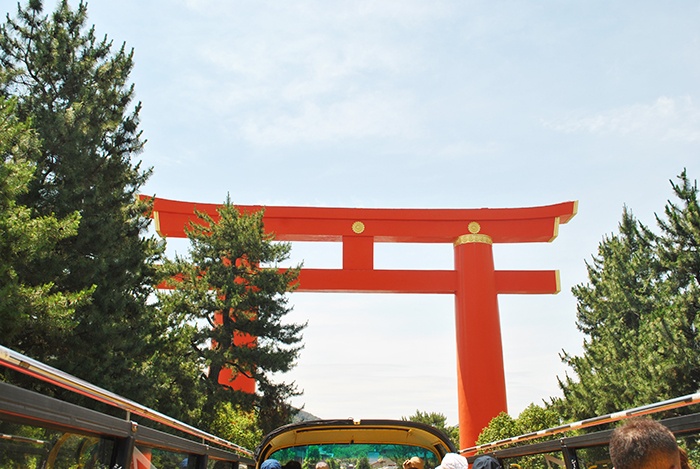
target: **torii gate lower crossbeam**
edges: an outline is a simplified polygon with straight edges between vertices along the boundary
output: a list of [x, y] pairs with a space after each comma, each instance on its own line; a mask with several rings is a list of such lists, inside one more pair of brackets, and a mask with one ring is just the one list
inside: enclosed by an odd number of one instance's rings
[[[482, 429], [499, 413], [507, 411], [506, 392], [497, 294], [554, 294], [560, 291], [558, 271], [495, 271], [492, 249], [492, 243], [552, 242], [558, 234], [559, 224], [567, 223], [577, 212], [577, 201], [547, 206], [500, 209], [377, 209], [259, 206], [237, 206], [243, 213], [264, 209], [264, 227], [280, 241], [335, 241], [343, 244], [343, 265], [341, 269], [301, 269], [298, 291], [336, 292], [437, 293], [455, 295], [460, 446], [464, 448], [473, 445]], [[376, 270], [373, 265], [374, 246], [376, 242], [449, 243], [454, 244], [455, 270]], [[196, 222], [195, 209], [207, 213], [216, 220], [219, 204], [204, 204], [153, 198], [153, 213], [157, 230], [163, 237], [186, 237], [185, 228], [190, 221]]]

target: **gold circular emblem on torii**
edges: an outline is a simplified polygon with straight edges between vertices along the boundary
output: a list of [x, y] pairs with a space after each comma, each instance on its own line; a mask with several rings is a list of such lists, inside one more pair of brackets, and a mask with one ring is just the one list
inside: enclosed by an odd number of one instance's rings
[[363, 233], [365, 229], [365, 226], [363, 222], [359, 221], [355, 221], [352, 225], [352, 230], [354, 233], [359, 234]]
[[472, 243], [487, 244], [492, 245], [492, 238], [489, 236], [484, 234], [480, 234], [481, 227], [479, 223], [475, 221], [473, 221], [468, 224], [468, 228], [469, 234], [465, 234], [460, 236], [452, 243], [456, 246]]

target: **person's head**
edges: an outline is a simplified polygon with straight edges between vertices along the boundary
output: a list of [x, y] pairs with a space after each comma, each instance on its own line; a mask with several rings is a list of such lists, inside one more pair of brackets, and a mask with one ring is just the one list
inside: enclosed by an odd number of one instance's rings
[[502, 469], [502, 467], [498, 461], [498, 460], [492, 457], [487, 455], [483, 455], [476, 458], [472, 465], [472, 469]]
[[636, 418], [628, 421], [613, 431], [609, 444], [609, 451], [612, 462], [615, 469], [680, 469], [680, 452], [674, 435], [663, 425], [653, 420], [646, 418]]
[[282, 469], [279, 461], [275, 459], [268, 459], [264, 461], [263, 461], [260, 467], [260, 469]]
[[406, 469], [424, 469], [424, 463], [422, 459], [419, 457], [415, 456], [406, 460], [403, 464], [403, 468]]
[[329, 469], [329, 466], [327, 462], [323, 461], [319, 461], [315, 466], [315, 469]]
[[282, 469], [302, 469], [302, 467], [301, 463], [295, 460], [290, 460], [282, 466]]
[[438, 469], [468, 469], [468, 463], [467, 459], [463, 456], [459, 454], [455, 453], [447, 453], [443, 458], [440, 465], [435, 468]]

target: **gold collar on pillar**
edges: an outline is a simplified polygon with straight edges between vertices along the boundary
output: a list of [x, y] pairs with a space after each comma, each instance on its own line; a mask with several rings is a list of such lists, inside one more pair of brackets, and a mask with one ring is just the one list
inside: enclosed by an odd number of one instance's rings
[[457, 238], [454, 242], [454, 246], [458, 246], [463, 244], [472, 243], [492, 244], [492, 238], [487, 235], [479, 233], [481, 227], [479, 223], [475, 221], [471, 221], [468, 226], [469, 234], [462, 235]]

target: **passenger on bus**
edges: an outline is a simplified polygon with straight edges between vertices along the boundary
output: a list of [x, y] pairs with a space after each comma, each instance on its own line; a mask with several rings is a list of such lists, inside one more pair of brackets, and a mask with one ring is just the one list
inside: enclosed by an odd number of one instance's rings
[[260, 469], [282, 469], [281, 465], [279, 461], [275, 459], [268, 459], [264, 461], [263, 461], [260, 467]]
[[415, 456], [408, 459], [403, 462], [403, 469], [424, 469], [424, 463], [422, 459], [419, 457]]
[[472, 469], [502, 469], [502, 467], [498, 461], [498, 460], [491, 456], [485, 455], [476, 458], [472, 465]]
[[468, 469], [468, 460], [463, 456], [459, 454], [455, 453], [447, 453], [443, 458], [440, 465], [435, 468], [438, 469]]
[[680, 452], [674, 435], [668, 428], [658, 422], [648, 418], [636, 418], [628, 421], [613, 431], [609, 444], [609, 453], [615, 469], [681, 469]]

